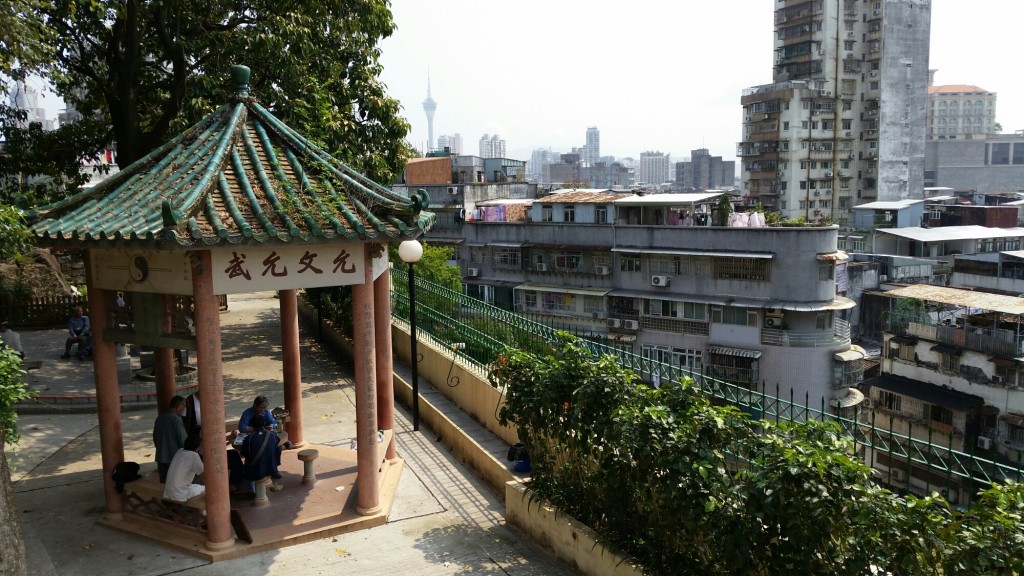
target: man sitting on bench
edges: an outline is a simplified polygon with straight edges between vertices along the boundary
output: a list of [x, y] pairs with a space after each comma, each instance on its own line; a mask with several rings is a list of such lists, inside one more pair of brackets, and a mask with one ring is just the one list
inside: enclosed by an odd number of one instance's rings
[[179, 449], [175, 454], [168, 469], [163, 496], [167, 499], [178, 502], [184, 502], [205, 492], [205, 486], [193, 483], [195, 476], [204, 472], [204, 464], [197, 451], [201, 443], [198, 436], [189, 436], [185, 441], [184, 447]]
[[85, 355], [91, 355], [91, 346], [90, 323], [89, 317], [84, 315], [82, 306], [78, 306], [69, 320], [69, 335], [66, 341], [65, 353], [60, 358], [65, 359], [69, 359], [72, 345], [77, 344], [77, 358], [81, 361]]

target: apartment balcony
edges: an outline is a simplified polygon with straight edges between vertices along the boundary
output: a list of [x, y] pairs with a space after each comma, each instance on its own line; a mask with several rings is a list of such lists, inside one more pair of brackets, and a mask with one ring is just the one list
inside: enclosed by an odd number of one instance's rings
[[651, 330], [667, 332], [679, 334], [686, 334], [707, 336], [709, 333], [709, 324], [706, 322], [702, 322], [672, 318], [652, 316], [646, 316], [641, 318], [641, 327], [645, 330]]
[[761, 329], [760, 342], [764, 345], [774, 346], [805, 347], [815, 348], [820, 347], [831, 347], [849, 344], [851, 340], [851, 331], [849, 322], [839, 319], [835, 319], [832, 331], [824, 330], [788, 330], [768, 328]]
[[1018, 337], [1010, 330], [968, 326], [929, 325], [920, 323], [909, 322], [905, 328], [900, 328], [897, 324], [896, 329], [886, 329], [894, 333], [902, 333], [925, 340], [973, 350], [994, 355], [1012, 358], [1024, 355], [1024, 337]]

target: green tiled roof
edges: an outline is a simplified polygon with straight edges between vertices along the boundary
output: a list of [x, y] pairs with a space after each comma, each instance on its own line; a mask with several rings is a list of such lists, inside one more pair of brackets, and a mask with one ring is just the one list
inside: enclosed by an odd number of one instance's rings
[[249, 243], [314, 243], [333, 238], [388, 241], [415, 238], [432, 226], [435, 214], [421, 210], [429, 204], [425, 193], [405, 198], [359, 174], [281, 122], [247, 94], [248, 68], [234, 67], [239, 92], [232, 101], [143, 158], [91, 188], [59, 202], [29, 212], [29, 223], [40, 245], [87, 247], [93, 245], [124, 243], [169, 248], [177, 245], [203, 247]]

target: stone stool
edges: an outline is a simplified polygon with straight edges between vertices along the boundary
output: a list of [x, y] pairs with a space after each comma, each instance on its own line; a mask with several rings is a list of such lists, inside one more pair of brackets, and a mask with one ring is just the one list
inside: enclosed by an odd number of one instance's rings
[[254, 506], [264, 506], [269, 504], [269, 499], [267, 495], [267, 488], [272, 483], [272, 479], [269, 475], [265, 477], [255, 481], [255, 493]]
[[297, 452], [298, 459], [304, 463], [304, 474], [302, 480], [302, 484], [307, 485], [314, 484], [316, 480], [314, 466], [314, 462], [318, 456], [318, 451], [314, 449], [305, 449]]

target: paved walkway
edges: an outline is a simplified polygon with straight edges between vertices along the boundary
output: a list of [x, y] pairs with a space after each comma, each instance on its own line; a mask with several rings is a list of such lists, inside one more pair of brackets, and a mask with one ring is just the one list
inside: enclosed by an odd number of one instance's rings
[[[399, 454], [406, 462], [389, 523], [380, 527], [214, 564], [96, 525], [103, 511], [98, 432], [95, 412], [83, 400], [78, 407], [50, 406], [58, 413], [22, 414], [18, 422], [24, 438], [18, 445], [7, 447], [33, 575], [156, 575], [185, 573], [191, 576], [296, 574], [423, 575], [469, 574], [502, 575], [568, 575], [572, 573], [504, 522], [502, 503], [490, 489], [437, 442], [427, 427], [413, 433], [407, 412], [401, 407], [395, 412]], [[272, 406], [283, 404], [277, 302], [271, 292], [231, 297], [229, 311], [222, 314], [225, 403], [229, 415], [240, 414], [256, 394], [268, 394]], [[304, 329], [301, 340], [305, 439], [321, 444], [350, 446], [355, 436], [355, 407], [351, 369], [333, 360]], [[59, 359], [63, 346], [63, 331], [23, 332], [28, 360], [42, 360], [42, 365], [28, 376], [32, 389], [43, 394], [88, 396], [93, 391], [91, 362]], [[153, 384], [134, 382], [121, 388], [140, 395], [127, 401], [142, 409], [123, 412], [126, 459], [144, 463], [143, 471], [153, 468], [150, 432], [156, 409], [144, 397]], [[451, 416], [482, 444], [502, 448], [500, 441], [449, 406]], [[431, 387], [420, 380], [426, 395]]]

